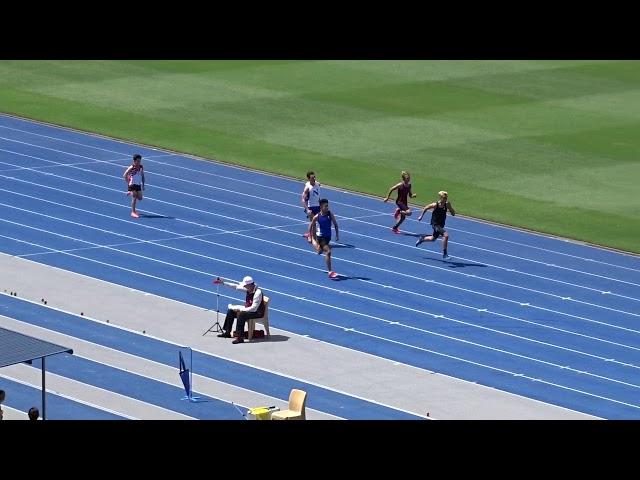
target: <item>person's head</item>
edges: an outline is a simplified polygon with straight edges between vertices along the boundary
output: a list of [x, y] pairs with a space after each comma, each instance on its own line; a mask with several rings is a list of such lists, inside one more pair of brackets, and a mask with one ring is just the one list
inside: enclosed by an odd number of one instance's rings
[[306, 176], [310, 183], [313, 184], [315, 183], [316, 179], [316, 177], [315, 172], [310, 170], [310, 171], [307, 172]]
[[38, 420], [39, 416], [39, 411], [36, 407], [32, 407], [28, 410], [28, 414], [29, 420]]
[[448, 193], [445, 191], [439, 191], [438, 194], [438, 198], [440, 202], [446, 202], [448, 199]]
[[319, 201], [320, 211], [321, 213], [326, 214], [329, 210], [329, 203], [327, 199], [320, 199]]
[[0, 403], [2, 403], [5, 399], [5, 392], [4, 390], [0, 390]]
[[133, 156], [133, 160], [134, 164], [140, 164], [141, 160], [142, 160], [142, 156], [139, 154], [134, 154]]
[[406, 183], [408, 183], [410, 180], [410, 176], [409, 172], [405, 171], [402, 171], [401, 174], [402, 180]]
[[245, 290], [251, 293], [253, 292], [256, 286], [254, 281], [252, 277], [250, 276], [245, 276], [241, 282], [239, 284], [237, 288], [241, 290]]

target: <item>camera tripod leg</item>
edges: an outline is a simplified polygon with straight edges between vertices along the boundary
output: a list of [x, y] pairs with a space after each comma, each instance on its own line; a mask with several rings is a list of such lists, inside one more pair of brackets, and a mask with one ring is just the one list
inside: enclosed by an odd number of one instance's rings
[[219, 322], [219, 281], [215, 284], [217, 285], [216, 300], [216, 319], [214, 324], [206, 330], [203, 334], [204, 337], [208, 332], [220, 333], [224, 333], [224, 329], [222, 327]]

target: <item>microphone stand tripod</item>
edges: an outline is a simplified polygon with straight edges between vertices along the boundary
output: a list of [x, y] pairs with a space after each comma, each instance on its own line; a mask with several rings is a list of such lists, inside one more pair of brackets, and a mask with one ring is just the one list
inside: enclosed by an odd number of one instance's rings
[[224, 331], [222, 327], [219, 322], [219, 289], [220, 285], [224, 281], [218, 277], [212, 282], [217, 285], [216, 300], [216, 319], [213, 325], [203, 333], [203, 336], [210, 332], [219, 333], [223, 333]]

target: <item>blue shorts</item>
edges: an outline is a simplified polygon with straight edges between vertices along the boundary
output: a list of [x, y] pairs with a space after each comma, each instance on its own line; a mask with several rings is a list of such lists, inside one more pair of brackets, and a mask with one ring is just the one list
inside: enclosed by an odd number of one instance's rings
[[307, 215], [309, 219], [311, 219], [316, 215], [318, 214], [320, 210], [320, 206], [311, 206], [313, 207], [308, 207], [308, 210], [312, 213], [307, 214], [305, 209], [305, 215]]

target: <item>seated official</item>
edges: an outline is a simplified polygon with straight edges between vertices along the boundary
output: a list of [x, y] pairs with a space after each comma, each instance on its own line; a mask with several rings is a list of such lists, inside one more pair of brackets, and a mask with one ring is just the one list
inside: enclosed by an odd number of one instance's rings
[[229, 304], [223, 327], [223, 332], [217, 336], [223, 338], [231, 338], [231, 335], [234, 319], [237, 319], [236, 328], [239, 337], [232, 342], [233, 344], [244, 343], [244, 329], [246, 320], [263, 317], [265, 309], [262, 291], [254, 282], [251, 276], [245, 276], [242, 281], [238, 284], [227, 282], [223, 279], [219, 279], [222, 285], [246, 291], [245, 305], [235, 305]]

